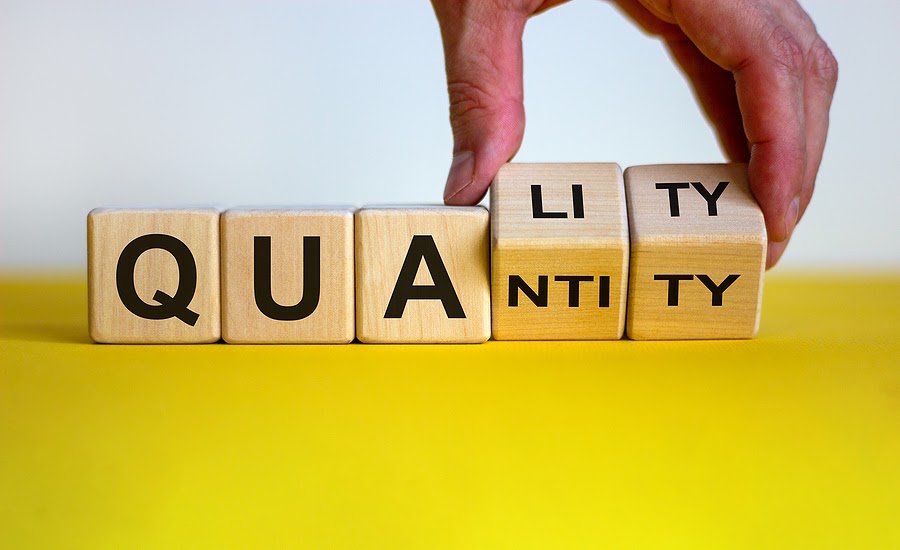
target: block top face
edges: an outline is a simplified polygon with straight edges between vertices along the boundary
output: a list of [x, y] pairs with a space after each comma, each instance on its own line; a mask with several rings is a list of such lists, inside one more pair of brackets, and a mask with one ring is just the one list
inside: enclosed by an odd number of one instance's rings
[[221, 214], [224, 219], [231, 219], [262, 216], [277, 218], [283, 217], [287, 218], [294, 217], [330, 217], [337, 216], [352, 220], [354, 213], [356, 209], [352, 207], [330, 206], [320, 206], [308, 207], [304, 206], [302, 207], [256, 207], [236, 208], [230, 209]]
[[701, 243], [710, 239], [765, 244], [766, 230], [762, 212], [750, 190], [746, 163], [719, 164], [652, 165], [629, 167], [624, 174], [632, 242], [675, 241]]
[[445, 217], [455, 217], [476, 216], [480, 218], [488, 218], [488, 213], [487, 209], [481, 206], [465, 206], [423, 205], [368, 205], [356, 211], [356, 216], [367, 217], [389, 216], [396, 215], [405, 215]]
[[335, 214], [353, 214], [357, 208], [345, 205], [321, 205], [311, 206], [303, 205], [301, 206], [243, 206], [230, 208], [222, 214], [230, 217], [249, 215], [311, 215], [320, 214], [324, 215]]
[[210, 207], [162, 208], [127, 208], [99, 207], [91, 210], [88, 214], [88, 219], [95, 219], [99, 217], [110, 215], [127, 216], [132, 216], [136, 217], [161, 214], [168, 215], [188, 215], [217, 216], [221, 213], [219, 209]]
[[628, 229], [622, 171], [616, 163], [511, 163], [503, 166], [492, 183], [491, 192], [492, 240], [495, 246], [531, 248], [543, 248], [556, 245], [573, 247], [584, 246], [619, 246], [628, 240]]
[[[133, 233], [132, 238], [148, 232], [169, 230], [172, 224], [180, 230], [188, 230], [187, 224], [193, 223], [212, 224], [213, 228], [217, 227], [221, 211], [215, 208], [135, 208], [95, 208], [88, 213], [87, 217], [89, 233], [100, 227], [105, 229], [114, 227], [117, 237], [122, 238]], [[216, 242], [218, 241], [218, 231], [215, 232]]]

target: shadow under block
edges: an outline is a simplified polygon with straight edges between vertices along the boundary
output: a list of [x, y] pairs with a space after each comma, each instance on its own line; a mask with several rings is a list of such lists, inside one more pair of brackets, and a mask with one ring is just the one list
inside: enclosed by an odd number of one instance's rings
[[528, 164], [516, 163], [503, 166], [491, 185], [492, 275], [492, 333], [496, 340], [596, 340], [621, 338], [624, 330], [629, 250], [627, 215], [621, 168], [615, 163], [579, 164]]
[[746, 164], [714, 164], [710, 165], [660, 165], [631, 167], [624, 172], [631, 233], [631, 261], [626, 334], [633, 339], [711, 339], [752, 338], [758, 331], [767, 242], [763, 215], [749, 189]]
[[221, 218], [222, 300], [222, 337], [228, 343], [350, 343], [355, 334], [354, 287], [354, 234], [353, 209], [298, 208], [294, 209], [238, 209], [226, 211]]
[[91, 339], [101, 343], [208, 343], [217, 341], [220, 337], [219, 250], [219, 212], [213, 209], [165, 210], [96, 209], [88, 214], [88, 233], [89, 321]]
[[424, 207], [380, 207], [364, 208], [356, 212], [356, 238], [357, 338], [365, 343], [482, 343], [491, 336], [488, 241], [489, 223], [488, 211], [482, 207]]

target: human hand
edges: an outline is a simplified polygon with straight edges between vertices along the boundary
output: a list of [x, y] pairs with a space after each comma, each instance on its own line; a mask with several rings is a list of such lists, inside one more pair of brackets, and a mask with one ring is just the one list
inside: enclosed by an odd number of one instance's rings
[[[616, 5], [647, 32], [660, 37], [690, 81], [697, 98], [716, 131], [723, 150], [731, 161], [749, 162], [750, 186], [765, 216], [769, 241], [767, 267], [773, 266], [782, 255], [794, 229], [811, 198], [826, 139], [831, 102], [838, 75], [837, 62], [806, 13], [795, 0], [616, 0]], [[450, 205], [474, 204], [482, 199], [499, 168], [514, 156], [522, 141], [524, 126], [521, 41], [526, 21], [531, 16], [565, 1], [561, 0], [432, 0], [441, 30], [444, 47], [454, 148], [443, 200]]]

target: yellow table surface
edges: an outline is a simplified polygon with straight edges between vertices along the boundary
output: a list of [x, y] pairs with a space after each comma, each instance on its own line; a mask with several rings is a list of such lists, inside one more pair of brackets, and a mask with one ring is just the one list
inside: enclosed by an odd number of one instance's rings
[[467, 346], [119, 346], [90, 344], [86, 331], [86, 286], [81, 278], [0, 278], [0, 547], [261, 547], [282, 546], [362, 548], [789, 547], [898, 548], [900, 539], [900, 275], [888, 275], [772, 276], [767, 282], [761, 334], [754, 341], [688, 342], [491, 343]]

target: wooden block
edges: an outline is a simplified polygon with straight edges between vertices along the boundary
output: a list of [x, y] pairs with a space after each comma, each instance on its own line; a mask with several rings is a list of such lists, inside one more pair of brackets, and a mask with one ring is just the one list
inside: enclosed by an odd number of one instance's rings
[[490, 338], [490, 297], [488, 243], [488, 211], [481, 207], [377, 207], [360, 209], [356, 214], [357, 338], [367, 343], [478, 343]]
[[175, 210], [132, 210], [94, 209], [88, 216], [89, 323], [92, 340], [104, 343], [208, 343], [220, 340], [219, 263], [219, 212], [213, 209]]
[[626, 334], [633, 339], [706, 339], [751, 338], [758, 331], [767, 240], [763, 216], [749, 189], [746, 164], [664, 165], [630, 167], [624, 172], [631, 233], [631, 262]]
[[622, 173], [617, 164], [517, 164], [502, 166], [491, 187], [492, 279], [492, 329], [494, 338], [500, 340], [553, 340], [620, 339], [624, 328], [629, 241]]
[[303, 209], [239, 209], [226, 211], [221, 218], [223, 338], [228, 343], [350, 343], [354, 337], [354, 245], [353, 208], [307, 208]]

